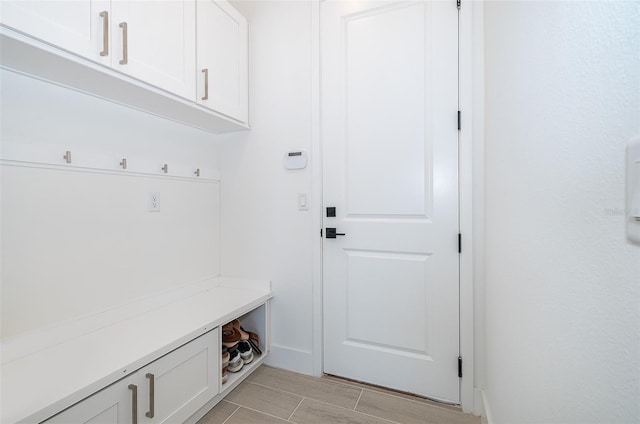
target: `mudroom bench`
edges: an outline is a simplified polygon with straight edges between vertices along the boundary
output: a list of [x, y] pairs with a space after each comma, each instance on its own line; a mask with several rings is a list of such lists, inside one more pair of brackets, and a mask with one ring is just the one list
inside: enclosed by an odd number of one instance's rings
[[[199, 419], [263, 362], [269, 350], [270, 300], [271, 296], [270, 282], [217, 277], [122, 305], [100, 313], [2, 342], [2, 409], [0, 421], [4, 424], [21, 423], [77, 423], [100, 422], [141, 424], [172, 423], [194, 423]], [[259, 335], [261, 355], [257, 355], [237, 373], [228, 373], [228, 378], [223, 384], [221, 376], [222, 325], [239, 318], [243, 328]]]

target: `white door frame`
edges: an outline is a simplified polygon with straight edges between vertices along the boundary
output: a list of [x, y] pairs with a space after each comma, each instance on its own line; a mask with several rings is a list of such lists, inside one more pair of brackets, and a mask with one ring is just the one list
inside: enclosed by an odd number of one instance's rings
[[[460, 21], [459, 52], [460, 56], [459, 91], [459, 100], [462, 113], [462, 126], [459, 135], [459, 194], [460, 228], [462, 236], [462, 252], [460, 256], [460, 353], [463, 359], [463, 376], [460, 380], [460, 398], [463, 411], [470, 413], [474, 411], [474, 280], [473, 255], [474, 251], [473, 226], [473, 158], [478, 153], [473, 151], [472, 81], [476, 81], [472, 72], [474, 39], [472, 32], [473, 10], [478, 6], [469, 1], [463, 1], [459, 16]], [[313, 304], [313, 374], [321, 377], [323, 370], [322, 258], [322, 239], [319, 232], [322, 227], [322, 169], [320, 88], [320, 4], [321, 0], [312, 0], [311, 26], [312, 30], [312, 46], [311, 50], [312, 68], [312, 132], [311, 136], [312, 148], [311, 162], [312, 186], [311, 200], [312, 222], [317, 239], [313, 244], [312, 288]]]

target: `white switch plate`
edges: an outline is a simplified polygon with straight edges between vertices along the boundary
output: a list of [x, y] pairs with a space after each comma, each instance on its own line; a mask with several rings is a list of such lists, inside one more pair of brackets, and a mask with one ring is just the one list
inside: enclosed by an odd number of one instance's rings
[[625, 207], [626, 235], [628, 240], [636, 244], [640, 244], [640, 136], [629, 141], [626, 151], [626, 203]]
[[150, 192], [147, 199], [148, 209], [149, 212], [159, 212], [160, 210], [160, 193], [158, 192]]
[[307, 194], [305, 193], [298, 193], [298, 210], [307, 210], [309, 209], [308, 202]]

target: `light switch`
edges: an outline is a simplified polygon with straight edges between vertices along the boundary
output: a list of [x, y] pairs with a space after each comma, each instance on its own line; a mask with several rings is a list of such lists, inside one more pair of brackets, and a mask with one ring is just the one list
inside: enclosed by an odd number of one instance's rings
[[298, 193], [298, 210], [307, 210], [309, 209], [308, 205], [307, 194], [305, 193]]

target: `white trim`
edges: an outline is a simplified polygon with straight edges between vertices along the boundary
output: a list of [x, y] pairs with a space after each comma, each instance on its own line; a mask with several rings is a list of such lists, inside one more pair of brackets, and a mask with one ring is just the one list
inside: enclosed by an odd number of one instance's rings
[[484, 414], [483, 401], [483, 390], [478, 388], [474, 388], [474, 406], [473, 415], [477, 416], [481, 416]]
[[475, 137], [474, 114], [476, 105], [472, 94], [474, 85], [473, 54], [474, 43], [473, 36], [473, 19], [474, 11], [472, 2], [465, 2], [460, 9], [459, 22], [460, 26], [459, 37], [459, 99], [462, 116], [459, 137], [459, 223], [462, 236], [462, 252], [460, 257], [460, 354], [463, 360], [463, 376], [460, 382], [460, 403], [464, 412], [471, 413], [474, 409], [474, 382], [475, 370], [474, 345], [474, 259], [475, 255], [474, 232], [474, 170], [473, 166]]
[[312, 324], [313, 338], [312, 342], [313, 376], [321, 376], [323, 372], [323, 337], [322, 274], [322, 238], [318, 236], [322, 225], [323, 207], [322, 184], [321, 126], [320, 69], [320, 0], [313, 0], [311, 14], [311, 96], [312, 100], [311, 135], [312, 152], [311, 159], [312, 189], [311, 187], [312, 237]]
[[481, 394], [482, 402], [482, 407], [481, 424], [492, 424], [496, 421], [494, 421], [489, 402], [487, 393], [483, 390], [480, 390]]
[[266, 358], [265, 363], [270, 366], [286, 369], [290, 371], [296, 372], [309, 375], [313, 367], [314, 356], [311, 352], [274, 344], [271, 344], [268, 357]]
[[469, 43], [471, 63], [470, 70], [472, 76], [470, 80], [472, 101], [471, 106], [473, 110], [472, 129], [472, 167], [473, 249], [473, 269], [474, 315], [473, 319], [474, 337], [474, 386], [482, 389], [486, 386], [485, 365], [485, 266], [484, 201], [484, 12], [484, 0], [471, 1], [471, 20], [470, 24]]

